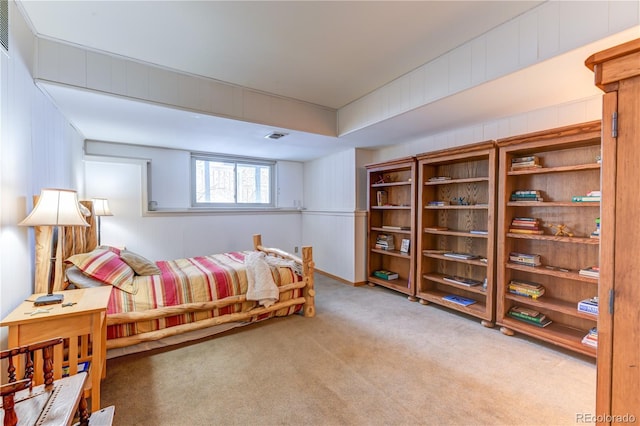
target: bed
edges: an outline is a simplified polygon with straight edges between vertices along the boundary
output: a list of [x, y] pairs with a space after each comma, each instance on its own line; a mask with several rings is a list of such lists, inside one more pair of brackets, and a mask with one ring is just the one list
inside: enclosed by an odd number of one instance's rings
[[[56, 265], [57, 274], [54, 290], [58, 291], [70, 287], [85, 287], [110, 284], [113, 288], [107, 310], [107, 348], [109, 357], [150, 349], [206, 336], [271, 318], [300, 314], [309, 317], [315, 316], [312, 247], [302, 247], [302, 257], [295, 256], [282, 250], [263, 246], [261, 235], [253, 235], [253, 250], [223, 253], [166, 261], [151, 262], [138, 254], [126, 250], [96, 244], [94, 221], [89, 217], [90, 228], [73, 227], [61, 236]], [[46, 228], [36, 229], [36, 276], [46, 273], [50, 235]], [[46, 280], [36, 278], [36, 292], [46, 292]], [[91, 202], [81, 202], [91, 210]], [[268, 280], [268, 285], [259, 284]]]

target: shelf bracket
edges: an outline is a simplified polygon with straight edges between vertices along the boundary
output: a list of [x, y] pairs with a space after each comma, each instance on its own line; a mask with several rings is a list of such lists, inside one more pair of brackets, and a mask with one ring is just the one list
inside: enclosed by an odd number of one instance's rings
[[613, 315], [614, 311], [614, 291], [615, 290], [611, 289], [609, 291], [609, 314], [612, 315]]
[[613, 138], [617, 138], [618, 132], [618, 115], [617, 111], [616, 111], [612, 113], [611, 133], [612, 131], [611, 137]]

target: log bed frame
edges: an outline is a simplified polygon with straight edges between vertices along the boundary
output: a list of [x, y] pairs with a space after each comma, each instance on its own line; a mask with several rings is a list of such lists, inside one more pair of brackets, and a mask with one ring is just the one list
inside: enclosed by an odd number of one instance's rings
[[[258, 307], [246, 312], [233, 313], [127, 337], [106, 340], [107, 349], [121, 348], [144, 342], [154, 341], [176, 335], [228, 323], [249, 321], [257, 316], [295, 305], [303, 305], [302, 313], [306, 317], [315, 317], [314, 265], [311, 246], [302, 246], [302, 258], [278, 249], [263, 246], [260, 233], [253, 237], [253, 248], [268, 255], [296, 262], [300, 265], [303, 275], [301, 281], [280, 287], [280, 293], [302, 287], [302, 296], [273, 304], [268, 308]], [[92, 251], [97, 245], [95, 219], [92, 214], [87, 220], [89, 227], [68, 227], [59, 231], [59, 236], [54, 291], [64, 290], [68, 284], [63, 280], [65, 267], [63, 260], [74, 254]], [[131, 323], [156, 319], [193, 312], [206, 311], [246, 301], [244, 294], [209, 302], [185, 304], [140, 312], [133, 312], [107, 315], [107, 325]], [[51, 227], [35, 227], [35, 293], [46, 293], [48, 268], [50, 264]], [[92, 201], [80, 201], [92, 212]]]

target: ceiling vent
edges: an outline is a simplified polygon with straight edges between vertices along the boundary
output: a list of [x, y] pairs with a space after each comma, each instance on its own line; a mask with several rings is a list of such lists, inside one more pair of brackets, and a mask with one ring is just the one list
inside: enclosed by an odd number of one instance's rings
[[265, 138], [270, 139], [277, 140], [288, 135], [288, 133], [277, 132], [273, 132], [265, 136]]
[[9, 48], [9, 9], [8, 0], [0, 0], [0, 43], [4, 51], [8, 52]]

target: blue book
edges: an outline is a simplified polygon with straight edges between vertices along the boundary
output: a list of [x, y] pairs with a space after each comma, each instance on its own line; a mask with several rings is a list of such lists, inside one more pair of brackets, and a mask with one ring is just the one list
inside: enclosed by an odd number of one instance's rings
[[467, 298], [457, 295], [445, 295], [447, 296], [443, 296], [443, 299], [463, 306], [467, 306], [476, 303], [476, 301], [472, 299]]

